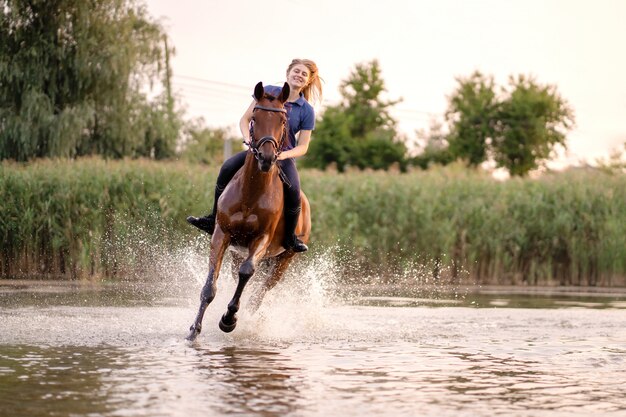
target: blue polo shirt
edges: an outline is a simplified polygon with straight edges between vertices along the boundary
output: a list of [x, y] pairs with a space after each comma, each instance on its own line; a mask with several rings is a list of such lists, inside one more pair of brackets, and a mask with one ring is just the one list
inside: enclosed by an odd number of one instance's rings
[[[287, 110], [288, 126], [288, 133], [289, 139], [283, 147], [283, 150], [288, 150], [292, 149], [297, 145], [296, 134], [302, 130], [313, 130], [315, 126], [315, 112], [313, 107], [304, 97], [302, 92], [299, 97], [295, 102], [285, 102], [285, 109]], [[264, 87], [265, 92], [271, 95], [276, 96], [281, 93], [282, 87], [280, 86], [269, 85]]]

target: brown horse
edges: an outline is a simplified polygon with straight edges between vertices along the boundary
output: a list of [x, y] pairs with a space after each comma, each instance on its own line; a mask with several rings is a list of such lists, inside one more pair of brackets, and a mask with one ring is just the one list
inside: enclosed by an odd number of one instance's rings
[[[265, 294], [279, 282], [295, 254], [292, 250], [286, 250], [282, 245], [284, 234], [283, 208], [284, 202], [283, 188], [277, 158], [287, 137], [287, 118], [284, 104], [289, 96], [289, 86], [286, 82], [277, 98], [265, 93], [262, 83], [258, 83], [253, 92], [257, 102], [253, 112], [251, 136], [248, 153], [244, 165], [230, 182], [218, 201], [217, 224], [211, 241], [209, 274], [201, 293], [199, 311], [186, 339], [194, 340], [201, 331], [204, 312], [216, 295], [216, 286], [226, 249], [230, 247], [245, 258], [238, 271], [238, 283], [235, 293], [219, 323], [220, 329], [225, 332], [233, 332], [237, 321], [236, 314], [240, 307], [240, 299], [244, 289], [262, 259], [271, 259], [274, 267], [260, 289], [251, 300], [252, 312], [258, 308]], [[303, 192], [301, 198], [301, 213], [295, 233], [306, 243], [309, 239], [311, 227], [309, 202]]]

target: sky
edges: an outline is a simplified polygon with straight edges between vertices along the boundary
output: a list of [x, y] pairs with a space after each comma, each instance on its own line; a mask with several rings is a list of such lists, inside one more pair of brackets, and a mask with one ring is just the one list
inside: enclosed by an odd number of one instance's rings
[[568, 151], [558, 157], [559, 162], [575, 164], [581, 160], [592, 161], [623, 145], [626, 138], [626, 0], [390, 0], [384, 1], [356, 0], [145, 0], [150, 15], [160, 21], [176, 51], [172, 60], [173, 84], [188, 117], [203, 117], [209, 127], [230, 127], [235, 133], [240, 118], [250, 102], [254, 85], [259, 81], [275, 84], [284, 82], [286, 68], [292, 58], [308, 58], [316, 62], [324, 82], [324, 100], [315, 107], [318, 112], [340, 100], [339, 84], [350, 75], [356, 64], [378, 59], [387, 90], [386, 99], [402, 99], [392, 113], [400, 129], [410, 141], [415, 139], [417, 129], [427, 129], [432, 120], [441, 120], [447, 107], [447, 98], [455, 89], [458, 77], [466, 77], [476, 70], [494, 77], [497, 86], [506, 86], [509, 76], [523, 74], [533, 76], [541, 85], [552, 84], [575, 111], [576, 127], [568, 133]]

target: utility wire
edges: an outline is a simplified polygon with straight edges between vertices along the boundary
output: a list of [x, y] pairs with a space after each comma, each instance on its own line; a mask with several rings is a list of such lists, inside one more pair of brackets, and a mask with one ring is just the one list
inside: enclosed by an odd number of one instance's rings
[[196, 81], [208, 84], [216, 85], [249, 91], [252, 88], [241, 85], [211, 80], [183, 75], [174, 75], [174, 78], [179, 78]]
[[[183, 90], [183, 94], [191, 99], [193, 97], [195, 102], [202, 100], [203, 105], [214, 105], [218, 102], [224, 105], [235, 105], [236, 102], [240, 102], [240, 97], [244, 94], [250, 94], [250, 88], [239, 84], [228, 83], [180, 74], [176, 74], [172, 77], [178, 80], [175, 85]], [[432, 112], [416, 109], [397, 108], [390, 110], [400, 122], [413, 121], [417, 119], [426, 119], [437, 115]]]

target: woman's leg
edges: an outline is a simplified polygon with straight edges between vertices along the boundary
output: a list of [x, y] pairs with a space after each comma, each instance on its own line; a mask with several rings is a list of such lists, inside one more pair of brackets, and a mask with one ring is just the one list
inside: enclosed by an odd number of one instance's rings
[[285, 221], [285, 235], [283, 245], [286, 249], [291, 249], [297, 252], [303, 252], [309, 249], [295, 234], [295, 231], [299, 218], [301, 210], [301, 197], [299, 176], [296, 167], [294, 159], [287, 159], [278, 162], [289, 182], [289, 185], [283, 184], [285, 205], [284, 209]]
[[247, 152], [243, 151], [236, 154], [223, 163], [218, 175], [215, 187], [213, 207], [211, 214], [203, 217], [188, 216], [187, 222], [200, 229], [212, 235], [214, 231], [218, 200], [221, 195], [230, 181], [239, 169], [244, 165]]

